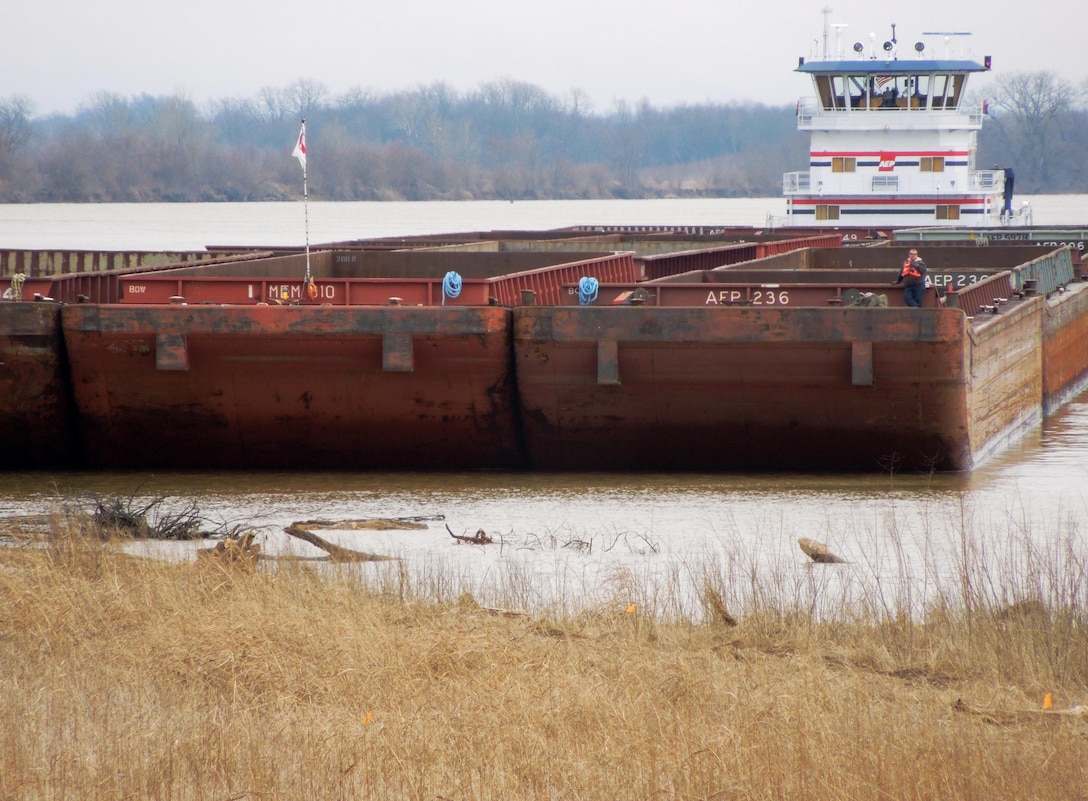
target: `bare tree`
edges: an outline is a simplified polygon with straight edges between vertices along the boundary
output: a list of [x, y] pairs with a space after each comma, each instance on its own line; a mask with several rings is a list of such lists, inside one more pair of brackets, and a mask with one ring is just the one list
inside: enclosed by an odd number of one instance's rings
[[33, 104], [28, 97], [16, 95], [6, 99], [0, 97], [0, 184], [12, 177], [17, 157], [30, 140], [32, 133]]
[[297, 81], [286, 88], [283, 93], [283, 98], [286, 105], [295, 115], [304, 118], [310, 116], [318, 109], [324, 106], [329, 96], [329, 91], [324, 84], [316, 80], [303, 78]]
[[25, 145], [31, 136], [32, 129], [31, 124], [34, 108], [32, 101], [24, 96], [16, 95], [9, 98], [0, 98], [0, 153], [17, 151]]
[[1081, 138], [1072, 112], [1084, 94], [1067, 81], [1049, 71], [1012, 74], [999, 85], [991, 102], [994, 132], [1018, 170], [1019, 186], [1030, 191], [1054, 186], [1062, 164], [1054, 155], [1065, 150], [1071, 139]]

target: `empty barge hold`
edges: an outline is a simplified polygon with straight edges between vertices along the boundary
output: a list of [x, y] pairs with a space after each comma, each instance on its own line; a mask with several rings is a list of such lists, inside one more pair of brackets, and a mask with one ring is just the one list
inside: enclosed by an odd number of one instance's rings
[[[1075, 281], [1069, 251], [1063, 248], [1012, 270], [1001, 270], [943, 298], [930, 286], [923, 309], [906, 309], [886, 272], [860, 271], [835, 283], [807, 283], [804, 270], [765, 271], [759, 283], [728, 283], [733, 268], [717, 270], [697, 282], [685, 276], [635, 285], [602, 286], [595, 306], [514, 309], [514, 348], [525, 439], [533, 468], [582, 469], [871, 471], [879, 469], [963, 470], [973, 468], [1039, 422], [1060, 396], [1082, 386], [1088, 338], [1088, 291]], [[849, 306], [851, 294], [886, 295], [887, 308]], [[627, 303], [637, 290], [641, 302]]]

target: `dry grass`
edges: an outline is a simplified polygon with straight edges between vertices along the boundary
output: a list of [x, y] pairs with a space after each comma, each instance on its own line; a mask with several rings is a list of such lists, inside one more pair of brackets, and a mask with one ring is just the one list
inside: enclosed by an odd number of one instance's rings
[[55, 537], [48, 546], [0, 548], [0, 798], [7, 799], [596, 799], [1088, 799], [1088, 720], [1067, 715], [1007, 717], [966, 714], [954, 708], [958, 699], [993, 711], [1039, 710], [1044, 693], [1052, 691], [1056, 710], [1088, 702], [1088, 627], [1080, 597], [1057, 607], [1044, 603], [939, 605], [921, 620], [880, 614], [813, 616], [766, 593], [749, 610], [726, 609], [727, 588], [701, 585], [709, 622], [654, 620], [619, 602], [565, 616], [493, 615], [466, 596], [453, 604], [421, 600], [392, 562], [378, 589], [361, 585], [355, 573], [315, 569], [303, 563], [263, 563], [259, 570], [228, 569], [212, 560], [177, 565], [130, 557], [93, 539]]

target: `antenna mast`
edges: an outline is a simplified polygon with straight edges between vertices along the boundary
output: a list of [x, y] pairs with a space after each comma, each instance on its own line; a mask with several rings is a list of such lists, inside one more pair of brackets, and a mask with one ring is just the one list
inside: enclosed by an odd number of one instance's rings
[[829, 26], [830, 27], [829, 19], [833, 10], [830, 6], [826, 6], [820, 10], [824, 17], [823, 38], [822, 54], [821, 56], [822, 60], [827, 60], [828, 56]]

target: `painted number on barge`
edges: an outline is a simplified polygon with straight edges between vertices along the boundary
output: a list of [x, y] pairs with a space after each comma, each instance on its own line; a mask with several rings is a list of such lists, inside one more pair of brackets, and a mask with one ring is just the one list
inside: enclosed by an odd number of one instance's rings
[[[269, 285], [268, 290], [268, 298], [281, 301], [288, 300], [300, 300], [305, 296], [304, 287], [300, 284], [285, 284], [281, 285]], [[334, 286], [325, 284], [316, 284], [318, 295], [318, 299], [327, 300], [333, 300], [336, 294]]]
[[747, 290], [734, 289], [714, 291], [710, 291], [705, 301], [705, 305], [729, 305], [740, 304], [770, 306], [771, 305], [780, 306], [789, 304], [789, 290], [767, 288]]

